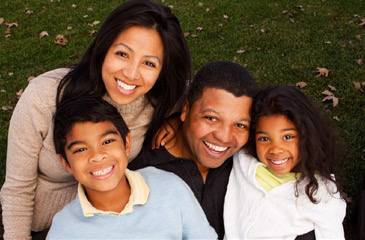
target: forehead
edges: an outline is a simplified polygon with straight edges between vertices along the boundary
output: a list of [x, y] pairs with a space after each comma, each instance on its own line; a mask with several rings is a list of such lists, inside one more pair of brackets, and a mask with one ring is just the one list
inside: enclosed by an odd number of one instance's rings
[[273, 131], [277, 130], [278, 131], [292, 130], [296, 130], [296, 127], [294, 123], [284, 115], [272, 115], [270, 116], [262, 116], [258, 118], [257, 127], [257, 129], [261, 129], [264, 128]]
[[225, 116], [237, 117], [242, 118], [250, 118], [250, 110], [252, 103], [252, 98], [246, 96], [236, 97], [231, 93], [227, 91], [222, 89], [212, 88], [206, 88], [203, 92], [201, 98], [194, 103], [191, 107], [193, 111], [198, 112], [204, 112], [209, 111], [216, 112]]

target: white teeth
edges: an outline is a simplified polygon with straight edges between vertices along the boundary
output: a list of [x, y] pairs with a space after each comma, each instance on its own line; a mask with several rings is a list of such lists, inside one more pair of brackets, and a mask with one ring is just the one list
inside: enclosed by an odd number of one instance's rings
[[110, 172], [113, 168], [113, 166], [111, 166], [107, 168], [96, 172], [91, 172], [91, 174], [95, 176], [99, 176], [104, 175]]
[[138, 86], [134, 85], [128, 85], [124, 83], [119, 80], [117, 80], [117, 82], [118, 86], [125, 90], [129, 91], [134, 89]]
[[210, 143], [204, 141], [205, 144], [211, 149], [218, 152], [222, 152], [226, 150], [228, 147], [222, 147], [214, 145]]
[[288, 161], [290, 159], [288, 158], [285, 159], [280, 161], [277, 161], [270, 159], [271, 162], [278, 165], [281, 164], [282, 164]]

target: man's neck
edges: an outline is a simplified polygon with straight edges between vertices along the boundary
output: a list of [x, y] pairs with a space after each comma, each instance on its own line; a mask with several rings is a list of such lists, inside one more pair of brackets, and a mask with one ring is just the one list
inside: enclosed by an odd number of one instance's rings
[[207, 176], [209, 172], [209, 168], [207, 168], [203, 166], [197, 162], [191, 153], [188, 146], [189, 146], [184, 137], [182, 131], [182, 126], [178, 132], [177, 132], [175, 136], [170, 142], [165, 145], [166, 150], [172, 155], [175, 157], [180, 158], [190, 159], [194, 161], [196, 164], [203, 179], [204, 183], [205, 183]]

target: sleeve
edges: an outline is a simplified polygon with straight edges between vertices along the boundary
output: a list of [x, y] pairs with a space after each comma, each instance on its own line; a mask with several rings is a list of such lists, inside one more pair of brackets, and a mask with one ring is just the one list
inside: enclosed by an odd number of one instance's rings
[[305, 207], [301, 209], [302, 214], [309, 219], [311, 219], [314, 224], [314, 228], [315, 234], [316, 239], [345, 239], [344, 234], [343, 221], [346, 214], [346, 202], [341, 198], [339, 193], [334, 193], [336, 189], [335, 184], [329, 181], [319, 180], [319, 189], [315, 197], [319, 201], [317, 204], [313, 204], [308, 198], [305, 194], [301, 197], [305, 197], [308, 202], [299, 204]]
[[181, 179], [181, 185], [179, 195], [181, 200], [180, 202], [181, 206], [181, 210], [183, 229], [183, 234], [182, 239], [219, 239], [214, 229], [210, 225], [200, 205], [189, 187]]
[[[38, 158], [42, 145], [44, 136], [45, 136], [52, 121], [52, 112], [48, 106], [50, 102], [46, 102], [41, 97], [50, 86], [43, 88], [36, 79], [33, 79], [23, 93], [14, 110], [9, 126], [6, 167], [6, 175], [5, 182], [1, 191], [1, 200], [3, 211], [4, 239], [31, 239], [30, 234], [33, 214], [33, 210], [35, 191], [37, 185], [38, 169]], [[48, 84], [45, 80], [42, 85]]]

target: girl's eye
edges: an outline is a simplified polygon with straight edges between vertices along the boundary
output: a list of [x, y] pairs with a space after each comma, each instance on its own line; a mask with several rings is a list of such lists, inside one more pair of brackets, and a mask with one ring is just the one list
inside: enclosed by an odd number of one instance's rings
[[269, 141], [269, 138], [267, 137], [259, 137], [258, 140], [261, 141]]
[[294, 136], [288, 135], [287, 135], [283, 137], [284, 140], [288, 140], [294, 138]]
[[115, 55], [118, 55], [122, 57], [127, 57], [127, 54], [125, 52], [121, 52], [119, 51], [115, 53], [117, 54]]
[[73, 153], [77, 153], [82, 152], [86, 150], [86, 148], [78, 148], [80, 149], [76, 149]]
[[110, 139], [105, 141], [104, 140], [103, 145], [108, 144], [114, 141], [113, 139]]
[[148, 66], [152, 67], [156, 67], [156, 65], [152, 62], [147, 61], [144, 63]]

